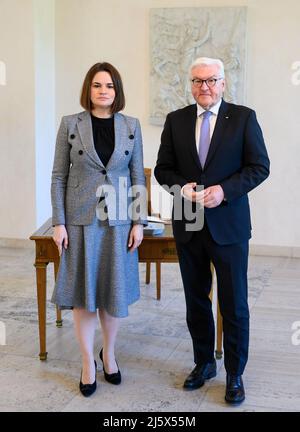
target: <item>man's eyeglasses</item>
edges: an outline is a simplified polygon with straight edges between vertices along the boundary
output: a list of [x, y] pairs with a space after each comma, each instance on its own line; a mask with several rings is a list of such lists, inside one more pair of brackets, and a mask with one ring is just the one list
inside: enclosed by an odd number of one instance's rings
[[197, 78], [192, 79], [191, 81], [194, 87], [201, 88], [204, 82], [210, 89], [216, 85], [216, 82], [223, 79], [223, 77], [219, 77], [221, 78], [211, 78], [204, 80]]

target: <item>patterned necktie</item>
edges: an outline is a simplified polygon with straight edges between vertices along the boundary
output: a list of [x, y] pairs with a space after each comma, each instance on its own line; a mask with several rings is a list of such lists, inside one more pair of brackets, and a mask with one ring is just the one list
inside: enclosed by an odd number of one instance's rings
[[202, 121], [200, 133], [199, 146], [198, 152], [199, 154], [199, 158], [202, 168], [204, 167], [209, 148], [210, 144], [210, 117], [212, 113], [213, 112], [207, 111], [205, 111], [202, 116]]

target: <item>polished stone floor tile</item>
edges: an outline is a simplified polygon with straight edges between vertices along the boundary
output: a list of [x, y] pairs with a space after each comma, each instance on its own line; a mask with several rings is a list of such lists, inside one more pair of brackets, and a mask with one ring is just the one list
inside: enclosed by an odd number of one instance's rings
[[[266, 352], [273, 353], [273, 355], [279, 354], [285, 359], [288, 354], [292, 354], [296, 356], [300, 354], [300, 349], [299, 345], [294, 345], [292, 337], [294, 332], [290, 329], [289, 331], [280, 330], [276, 330], [254, 329], [251, 326], [250, 352], [257, 353], [262, 353]], [[299, 329], [300, 327], [300, 320], [299, 322]]]
[[58, 360], [51, 362], [41, 362], [35, 358], [16, 356], [8, 354], [4, 355], [0, 355], [0, 367], [1, 371], [0, 378], [0, 386], [1, 390], [0, 403], [0, 411], [61, 411], [62, 407], [71, 401], [73, 397], [77, 394], [75, 375], [77, 368], [73, 368], [71, 362], [63, 362]]
[[140, 368], [130, 369], [130, 370], [123, 366], [122, 371], [123, 382], [118, 386], [114, 386], [106, 382], [99, 372], [98, 384], [99, 383], [96, 393], [87, 402], [79, 394], [63, 407], [63, 411], [102, 411], [107, 412], [118, 411], [122, 412], [126, 411], [149, 412], [169, 411], [178, 412], [182, 411], [193, 412], [198, 411], [203, 396], [201, 393], [189, 392], [185, 392], [182, 388], [181, 382], [174, 373], [152, 369], [145, 370]]
[[196, 391], [188, 392], [183, 390], [182, 385], [187, 375], [194, 367], [192, 345], [185, 321], [186, 312], [183, 289], [178, 264], [162, 264], [162, 297], [160, 301], [156, 300], [156, 281], [155, 266], [152, 265], [150, 285], [145, 285], [145, 264], [140, 264], [141, 299], [130, 307], [130, 316], [122, 320], [116, 347], [116, 356], [124, 379], [120, 387], [112, 386], [104, 380], [101, 363], [98, 356], [102, 343], [101, 329], [97, 328], [94, 353], [98, 364], [97, 380], [99, 385], [96, 393], [90, 398], [86, 399], [81, 396], [78, 389], [81, 366], [80, 352], [74, 335], [72, 311], [63, 311], [63, 328], [56, 328], [56, 308], [50, 301], [54, 284], [53, 265], [48, 265], [47, 280], [47, 341], [48, 361], [39, 361], [39, 345], [34, 260], [34, 248], [22, 249], [0, 247], [0, 320], [6, 327], [6, 345], [0, 346], [0, 411], [141, 411], [145, 412], [173, 411], [177, 412], [232, 411], [254, 412], [259, 411], [299, 411], [300, 401], [300, 340], [293, 338], [293, 324], [300, 322], [300, 259], [253, 256], [249, 258], [249, 305], [251, 312], [251, 326], [249, 360], [244, 376], [247, 399], [240, 407], [230, 407], [224, 402], [225, 382], [224, 358], [217, 361], [218, 375]]
[[274, 332], [283, 331], [289, 332], [293, 323], [300, 320], [300, 311], [297, 309], [278, 308], [261, 307], [256, 305], [251, 312], [251, 328], [261, 330], [269, 330]]

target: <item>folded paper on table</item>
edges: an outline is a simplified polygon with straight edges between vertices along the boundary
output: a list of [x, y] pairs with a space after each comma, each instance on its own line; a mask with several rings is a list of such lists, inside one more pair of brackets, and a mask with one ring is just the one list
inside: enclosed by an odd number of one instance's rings
[[164, 223], [164, 222], [160, 217], [152, 216], [147, 216], [148, 223], [149, 222]]
[[148, 219], [148, 225], [144, 227], [144, 235], [158, 235], [163, 233], [165, 228], [164, 224], [163, 223], [153, 222], [149, 221], [149, 217]]
[[151, 215], [152, 216], [147, 216], [148, 223], [149, 222], [154, 222], [166, 224], [171, 224], [171, 219], [167, 218], [162, 218], [157, 216]]

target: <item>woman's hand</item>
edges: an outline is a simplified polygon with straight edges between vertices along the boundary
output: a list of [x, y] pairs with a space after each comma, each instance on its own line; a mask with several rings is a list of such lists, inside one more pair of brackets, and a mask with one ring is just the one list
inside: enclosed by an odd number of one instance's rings
[[135, 226], [134, 224], [130, 232], [128, 246], [130, 252], [133, 252], [141, 243], [143, 239], [143, 225], [141, 224], [136, 224]]
[[59, 253], [59, 257], [61, 255], [62, 251], [62, 247], [63, 245], [66, 250], [68, 246], [68, 235], [66, 230], [65, 225], [56, 225], [54, 228], [53, 239], [58, 248]]

